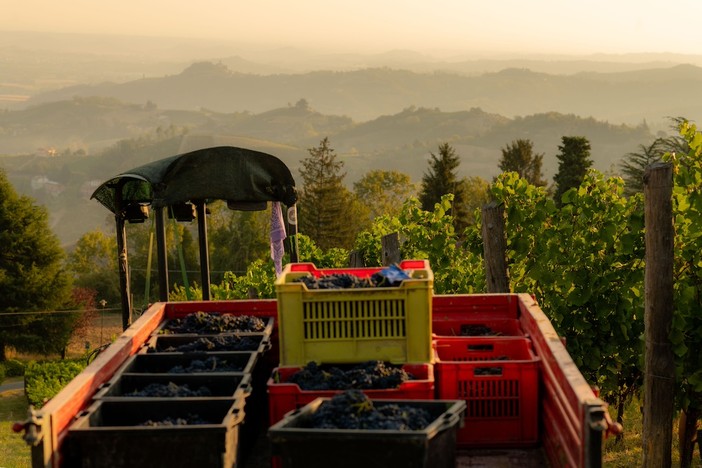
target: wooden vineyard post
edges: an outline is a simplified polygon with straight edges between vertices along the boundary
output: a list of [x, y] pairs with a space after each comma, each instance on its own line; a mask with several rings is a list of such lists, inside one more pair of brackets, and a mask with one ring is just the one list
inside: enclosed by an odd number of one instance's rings
[[488, 293], [510, 293], [506, 259], [506, 244], [504, 226], [503, 207], [493, 201], [483, 206], [482, 211], [482, 235], [487, 288]]
[[349, 255], [348, 266], [352, 268], [360, 267], [364, 267], [363, 260], [362, 256], [360, 252], [356, 250], [349, 252]]
[[645, 274], [645, 360], [643, 424], [643, 466], [650, 468], [665, 468], [671, 466], [673, 405], [675, 380], [674, 369], [674, 358], [669, 337], [673, 313], [673, 282], [674, 234], [672, 214], [672, 166], [668, 163], [655, 163], [647, 168], [644, 175], [645, 222], [645, 257], [646, 261]]
[[399, 235], [396, 231], [395, 233], [388, 234], [382, 237], [381, 241], [382, 243], [382, 257], [384, 266], [388, 266], [401, 261], [400, 254]]

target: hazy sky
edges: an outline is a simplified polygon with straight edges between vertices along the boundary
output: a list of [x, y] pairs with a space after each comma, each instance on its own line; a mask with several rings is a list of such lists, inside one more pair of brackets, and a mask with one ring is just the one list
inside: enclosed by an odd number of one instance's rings
[[0, 30], [11, 31], [27, 30], [34, 31], [106, 33], [135, 35], [197, 37], [235, 40], [255, 44], [280, 44], [346, 51], [383, 51], [400, 48], [422, 51], [450, 50], [462, 52], [483, 51], [587, 54], [592, 53], [666, 52], [702, 54], [702, 0], [422, 0], [81, 0], [5, 0], [0, 12]]

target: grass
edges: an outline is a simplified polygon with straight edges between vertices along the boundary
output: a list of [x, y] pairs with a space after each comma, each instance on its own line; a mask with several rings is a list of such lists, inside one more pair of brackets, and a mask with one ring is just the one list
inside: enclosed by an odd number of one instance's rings
[[[12, 426], [14, 422], [22, 420], [26, 418], [28, 405], [24, 392], [20, 389], [0, 393], [0, 467], [5, 468], [27, 468], [31, 467], [31, 461], [30, 448], [20, 436], [12, 431]], [[6, 379], [5, 384], [15, 380], [22, 380], [17, 378]]]
[[[624, 439], [619, 442], [612, 437], [605, 441], [603, 461], [603, 466], [610, 468], [631, 468], [642, 466], [643, 457], [642, 440], [642, 415], [640, 410], [641, 402], [635, 399], [625, 410], [624, 421]], [[673, 433], [672, 456], [673, 467], [680, 466], [677, 425], [677, 418], [673, 425]], [[698, 445], [695, 445], [692, 462], [692, 468], [702, 468]], [[609, 407], [613, 419], [615, 418], [614, 407]]]

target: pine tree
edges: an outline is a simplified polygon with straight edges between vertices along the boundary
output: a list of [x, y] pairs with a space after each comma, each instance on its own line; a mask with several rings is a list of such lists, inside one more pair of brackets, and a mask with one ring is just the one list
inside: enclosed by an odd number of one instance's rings
[[592, 163], [590, 156], [591, 147], [589, 141], [584, 137], [564, 137], [562, 139], [562, 143], [559, 147], [560, 153], [556, 156], [559, 162], [558, 172], [554, 175], [554, 181], [556, 185], [555, 202], [559, 207], [562, 202], [562, 197], [565, 192], [571, 188], [579, 187]]
[[64, 254], [57, 237], [49, 229], [47, 212], [45, 208], [35, 205], [29, 197], [19, 196], [8, 180], [4, 171], [0, 170], [0, 266], [0, 350], [0, 361], [4, 360], [6, 348], [10, 346], [18, 350], [42, 353], [62, 352], [68, 342], [76, 315], [64, 313], [8, 315], [16, 312], [53, 311], [69, 305], [71, 298], [70, 278], [62, 268]]
[[321, 249], [326, 250], [333, 247], [349, 249], [352, 245], [364, 219], [359, 213], [360, 207], [354, 196], [343, 184], [343, 180], [346, 174], [342, 172], [343, 162], [337, 161], [334, 149], [330, 147], [329, 140], [325, 137], [320, 143], [318, 147], [308, 149], [310, 156], [302, 160], [302, 168], [300, 172], [303, 180], [303, 184], [298, 204], [298, 220], [300, 232], [310, 237]]
[[423, 176], [420, 196], [419, 198], [424, 211], [433, 211], [435, 206], [445, 194], [452, 193], [454, 197], [450, 214], [454, 217], [454, 228], [460, 234], [469, 223], [469, 218], [466, 206], [465, 179], [459, 179], [456, 170], [460, 164], [460, 159], [453, 148], [447, 142], [439, 145], [438, 156], [430, 152], [429, 170]]
[[509, 145], [502, 149], [502, 157], [498, 166], [502, 172], [517, 172], [521, 178], [525, 179], [531, 184], [537, 186], [544, 186], [548, 183], [543, 178], [542, 168], [543, 160], [543, 154], [534, 154], [533, 149], [533, 142], [527, 139], [519, 139], [514, 141]]

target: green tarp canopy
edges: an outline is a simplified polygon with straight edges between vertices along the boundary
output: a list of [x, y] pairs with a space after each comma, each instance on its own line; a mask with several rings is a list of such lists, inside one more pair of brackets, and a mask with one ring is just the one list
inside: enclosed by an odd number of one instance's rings
[[222, 146], [202, 149], [158, 160], [125, 172], [105, 182], [91, 195], [113, 213], [130, 204], [151, 204], [155, 208], [197, 200], [224, 200], [240, 204], [279, 201], [290, 207], [296, 203], [295, 182], [287, 166], [277, 158], [269, 154], [242, 148]]

